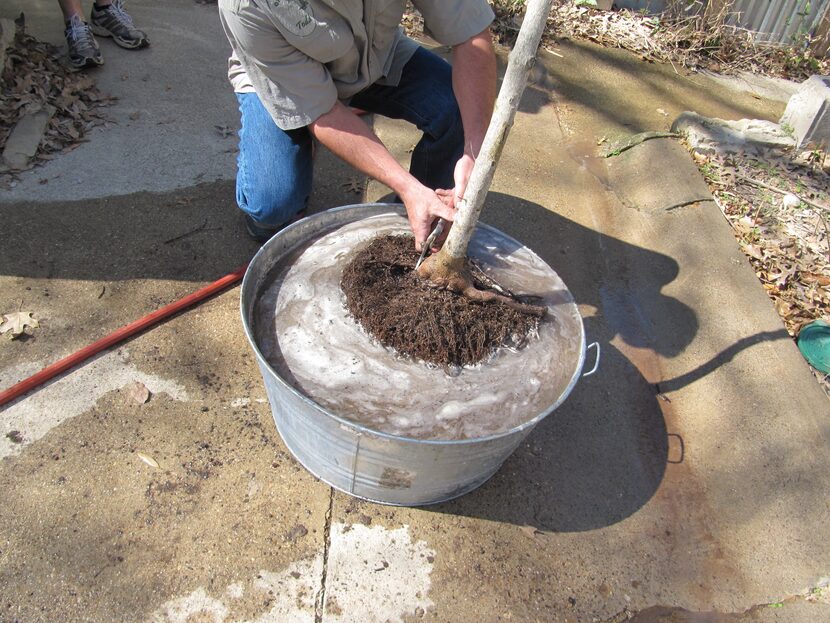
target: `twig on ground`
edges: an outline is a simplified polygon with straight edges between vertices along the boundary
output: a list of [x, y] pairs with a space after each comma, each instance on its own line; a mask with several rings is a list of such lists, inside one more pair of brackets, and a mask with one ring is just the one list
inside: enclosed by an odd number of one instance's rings
[[781, 189], [776, 187], [748, 177], [738, 173], [734, 174], [738, 179], [761, 188], [775, 192], [782, 195], [787, 195], [791, 194], [796, 197], [801, 201], [817, 209], [830, 213], [830, 207], [819, 204], [795, 194], [790, 191]]
[[210, 228], [206, 228], [207, 223], [207, 219], [205, 219], [200, 226], [169, 239], [165, 240], [163, 244], [169, 244], [175, 242], [191, 235], [197, 233], [201, 231], [214, 231], [222, 228], [216, 227]]

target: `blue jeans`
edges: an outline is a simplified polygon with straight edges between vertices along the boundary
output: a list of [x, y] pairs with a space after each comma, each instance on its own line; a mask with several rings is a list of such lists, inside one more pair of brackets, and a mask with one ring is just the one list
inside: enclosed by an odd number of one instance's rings
[[[400, 83], [396, 86], [373, 85], [353, 97], [349, 105], [395, 119], [404, 119], [416, 125], [424, 134], [412, 153], [410, 173], [429, 188], [453, 188], [453, 168], [463, 152], [464, 135], [460, 114], [452, 89], [451, 66], [432, 52], [419, 48], [404, 68]], [[284, 132], [275, 124], [255, 93], [237, 93], [242, 120], [240, 132], [236, 197], [238, 206], [262, 226], [276, 227], [289, 221], [304, 208], [310, 194], [312, 181], [312, 137], [306, 127]]]

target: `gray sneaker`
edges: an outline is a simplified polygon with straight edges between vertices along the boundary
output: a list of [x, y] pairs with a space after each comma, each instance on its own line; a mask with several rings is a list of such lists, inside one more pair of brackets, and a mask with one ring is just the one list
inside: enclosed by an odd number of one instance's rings
[[92, 31], [95, 35], [113, 38], [116, 44], [123, 48], [132, 49], [144, 48], [150, 44], [144, 32], [136, 28], [131, 17], [123, 8], [123, 0], [114, 0], [110, 5], [98, 8], [94, 3], [90, 19]]
[[103, 59], [97, 43], [88, 24], [75, 14], [66, 24], [65, 35], [68, 48], [68, 60], [71, 66], [77, 69], [93, 66], [99, 66], [103, 64]]

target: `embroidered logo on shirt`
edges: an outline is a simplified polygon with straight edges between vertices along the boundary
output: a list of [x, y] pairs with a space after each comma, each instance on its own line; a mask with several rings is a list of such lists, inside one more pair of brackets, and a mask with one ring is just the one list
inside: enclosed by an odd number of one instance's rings
[[308, 0], [271, 0], [275, 16], [285, 28], [295, 35], [303, 37], [312, 33], [316, 27], [317, 23], [314, 17], [312, 9]]

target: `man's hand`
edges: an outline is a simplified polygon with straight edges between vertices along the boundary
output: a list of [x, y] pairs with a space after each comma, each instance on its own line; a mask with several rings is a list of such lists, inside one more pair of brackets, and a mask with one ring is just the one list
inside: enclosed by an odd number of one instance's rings
[[[419, 252], [434, 227], [438, 218], [442, 218], [450, 224], [454, 219], [455, 211], [450, 202], [451, 196], [448, 191], [434, 191], [416, 182], [409, 187], [401, 196], [407, 211], [409, 223], [415, 238], [416, 248]], [[441, 239], [437, 240], [431, 250], [437, 251], [450, 228], [446, 227]]]

